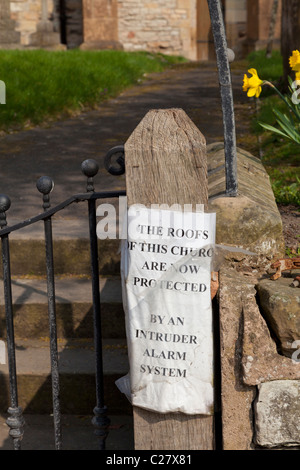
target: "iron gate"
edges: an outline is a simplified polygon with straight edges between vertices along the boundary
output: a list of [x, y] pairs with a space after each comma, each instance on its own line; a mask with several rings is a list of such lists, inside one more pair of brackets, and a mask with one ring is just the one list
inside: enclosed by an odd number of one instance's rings
[[[92, 286], [93, 320], [94, 334], [96, 404], [93, 411], [94, 415], [92, 422], [95, 428], [95, 433], [99, 440], [99, 446], [101, 450], [105, 449], [105, 441], [108, 434], [108, 428], [110, 421], [107, 415], [107, 408], [104, 402], [103, 379], [102, 342], [100, 301], [98, 250], [96, 227], [96, 203], [97, 199], [116, 198], [125, 195], [125, 191], [117, 191], [95, 192], [93, 178], [97, 174], [99, 167], [95, 160], [90, 159], [84, 161], [80, 167], [87, 180], [86, 193], [74, 195], [51, 209], [50, 196], [54, 183], [50, 177], [44, 176], [37, 181], [37, 189], [43, 196], [43, 212], [31, 218], [9, 227], [6, 218], [6, 214], [11, 204], [9, 197], [5, 195], [0, 195], [0, 234], [2, 245], [3, 278], [6, 324], [7, 335], [6, 333], [8, 361], [10, 404], [8, 411], [9, 416], [6, 422], [10, 429], [9, 433], [13, 440], [14, 450], [20, 450], [25, 424], [22, 408], [19, 406], [18, 399], [13, 312], [9, 234], [40, 221], [44, 221], [44, 231], [47, 283], [50, 348], [51, 373], [54, 429], [55, 449], [60, 451], [62, 444], [60, 398], [60, 387], [58, 359], [56, 319], [56, 306], [53, 249], [52, 226], [52, 217], [57, 213], [73, 203], [87, 201], [88, 209], [90, 254]], [[118, 146], [109, 151], [105, 159], [105, 165], [108, 171], [114, 174], [121, 174], [125, 171], [123, 151], [123, 146]], [[109, 162], [116, 153], [118, 166], [116, 167]]]

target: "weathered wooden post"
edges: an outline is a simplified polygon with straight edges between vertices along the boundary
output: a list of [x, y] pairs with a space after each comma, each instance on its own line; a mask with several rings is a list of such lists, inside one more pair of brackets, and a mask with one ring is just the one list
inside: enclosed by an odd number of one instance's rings
[[[208, 197], [206, 146], [205, 138], [182, 109], [178, 109], [150, 110], [126, 142], [125, 147], [127, 200], [128, 208], [136, 204], [142, 204], [148, 208], [154, 204], [171, 206], [178, 203], [181, 207], [186, 204], [193, 205], [193, 212], [197, 204], [207, 205]], [[139, 406], [133, 406], [135, 450], [151, 450], [155, 449], [166, 450], [210, 450], [214, 448], [213, 414], [213, 403], [209, 413], [187, 414], [180, 412], [163, 413], [152, 411]], [[180, 397], [174, 396], [180, 401], [194, 401], [189, 395], [193, 383], [184, 387], [185, 393]], [[197, 337], [182, 335], [182, 342], [195, 343], [195, 348], [199, 346]], [[157, 349], [146, 350], [148, 355], [157, 357], [163, 346], [161, 342]], [[190, 362], [189, 353], [181, 352], [177, 357]], [[182, 383], [192, 381], [189, 376], [182, 372]], [[176, 369], [168, 369], [168, 377], [176, 375]], [[184, 316], [182, 312], [176, 311], [176, 306], [173, 315], [180, 318]], [[203, 317], [203, 311], [196, 306], [198, 318]], [[187, 291], [185, 301], [189, 310], [189, 293]], [[153, 368], [154, 373], [161, 373], [162, 368]], [[205, 290], [204, 284], [194, 290]], [[163, 295], [157, 289], [155, 296]], [[140, 330], [140, 333], [146, 334], [147, 326], [144, 331]], [[155, 301], [149, 308], [155, 308]], [[146, 358], [140, 357], [140, 363]], [[152, 311], [153, 317], [158, 312]], [[200, 392], [199, 403], [201, 402], [201, 390]], [[203, 295], [198, 293], [198, 299]], [[196, 403], [198, 398], [196, 389]], [[155, 338], [162, 339], [161, 335]], [[168, 344], [169, 350], [173, 347]]]

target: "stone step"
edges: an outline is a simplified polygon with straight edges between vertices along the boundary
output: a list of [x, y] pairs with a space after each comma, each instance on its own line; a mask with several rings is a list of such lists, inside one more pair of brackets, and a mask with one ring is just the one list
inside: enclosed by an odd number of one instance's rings
[[[58, 345], [60, 385], [61, 412], [68, 414], [92, 414], [95, 406], [95, 354], [93, 340], [89, 339], [73, 340], [59, 340]], [[52, 413], [51, 377], [49, 340], [16, 339], [16, 358], [18, 393], [19, 403], [25, 413]], [[116, 380], [128, 373], [128, 362], [127, 349], [125, 340], [108, 339], [103, 341], [103, 359], [105, 404], [111, 414], [131, 414], [131, 405], [125, 397], [118, 389], [115, 384]], [[1, 412], [6, 412], [9, 406], [9, 388], [8, 367], [6, 359], [6, 364], [0, 364], [0, 377], [1, 383], [0, 406]]]
[[[67, 274], [80, 275], [90, 275], [91, 271], [90, 252], [90, 245], [88, 229], [88, 218], [83, 218], [75, 219], [54, 217], [52, 221], [53, 233], [54, 269], [57, 275]], [[11, 232], [9, 236], [11, 268], [12, 275], [19, 276], [28, 274], [35, 275], [42, 275], [46, 274], [44, 229], [43, 222], [38, 222], [19, 230]], [[108, 239], [102, 240], [98, 239], [98, 248], [99, 272], [103, 275], [119, 275], [120, 271], [120, 239]], [[13, 219], [10, 224], [11, 226], [21, 221]], [[0, 262], [0, 275], [2, 278], [2, 256]]]
[[[62, 450], [70, 451], [87, 450], [92, 450], [99, 451], [99, 438], [94, 434], [95, 429], [92, 423], [93, 413], [88, 415], [63, 414], [61, 418], [62, 430]], [[55, 450], [55, 446], [53, 416], [46, 414], [24, 414], [25, 421], [24, 434], [21, 444], [21, 450]], [[110, 415], [110, 424], [108, 428], [108, 435], [106, 441], [106, 451], [134, 450], [134, 444], [133, 417], [130, 415]], [[13, 450], [13, 441], [9, 434], [9, 429], [6, 423], [7, 416], [0, 415], [0, 450]]]
[[[76, 277], [63, 277], [55, 277], [56, 310], [61, 392], [61, 408], [63, 413], [90, 414], [95, 406], [95, 356], [93, 338], [92, 289], [91, 279], [86, 276]], [[52, 405], [50, 363], [47, 282], [45, 278], [12, 278], [12, 296], [14, 312], [14, 326], [16, 341], [16, 357], [19, 403], [26, 413], [51, 413]], [[112, 414], [131, 414], [131, 408], [127, 399], [120, 393], [115, 384], [116, 380], [128, 372], [128, 364], [125, 334], [125, 320], [123, 310], [120, 279], [115, 277], [107, 278], [100, 277], [100, 289], [103, 349], [104, 381], [106, 404]], [[0, 366], [1, 393], [0, 400], [0, 410], [5, 412], [9, 404], [9, 383], [7, 362]], [[0, 313], [1, 337], [6, 338], [6, 328], [3, 296], [1, 296]], [[3, 293], [3, 281], [0, 286]]]
[[[55, 282], [57, 328], [58, 338], [93, 338], [92, 282], [88, 277], [56, 277]], [[12, 295], [14, 315], [14, 327], [16, 337], [25, 338], [37, 338], [50, 336], [49, 335], [47, 285], [46, 278], [12, 278]], [[120, 279], [115, 277], [107, 278], [100, 277], [100, 284], [101, 314], [102, 320], [102, 337], [107, 338], [125, 338], [125, 321], [122, 300]], [[5, 337], [6, 326], [3, 290], [3, 282], [0, 280], [0, 337]]]
[[[79, 239], [70, 239], [66, 238], [61, 240], [53, 240], [54, 262], [54, 271], [56, 275], [72, 274], [75, 275], [90, 275], [91, 271], [90, 254], [89, 239], [77, 238]], [[20, 276], [28, 274], [37, 276], [46, 274], [45, 251], [45, 241], [37, 239], [30, 239], [18, 240], [12, 239], [10, 243], [10, 250], [11, 272], [13, 276]], [[120, 272], [119, 240], [98, 240], [99, 266], [99, 273], [104, 276], [113, 275], [118, 275]], [[2, 258], [0, 264], [0, 277], [2, 277]]]

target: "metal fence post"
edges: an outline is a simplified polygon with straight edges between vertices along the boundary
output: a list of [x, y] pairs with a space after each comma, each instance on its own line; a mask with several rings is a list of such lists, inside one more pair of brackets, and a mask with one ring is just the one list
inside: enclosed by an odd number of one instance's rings
[[[54, 422], [55, 444], [55, 449], [60, 450], [62, 441], [61, 432], [60, 398], [60, 389], [58, 363], [57, 338], [56, 317], [55, 292], [54, 271], [53, 252], [52, 225], [51, 216], [44, 219], [45, 242], [46, 256], [47, 284], [49, 321], [50, 343], [51, 374], [52, 378], [52, 388], [53, 410]], [[43, 195], [43, 207], [45, 212], [50, 206], [50, 199], [49, 195], [53, 188], [53, 182], [51, 178], [44, 176], [39, 179], [37, 183], [37, 188]]]
[[[102, 347], [102, 335], [101, 318], [100, 295], [99, 274], [98, 251], [96, 225], [96, 201], [92, 197], [88, 202], [89, 225], [90, 245], [91, 260], [92, 282], [93, 308], [94, 332], [94, 339], [96, 359], [96, 405], [93, 411], [95, 416], [92, 420], [95, 429], [95, 433], [99, 440], [100, 449], [105, 450], [105, 443], [108, 433], [108, 428], [110, 421], [107, 415], [107, 408], [104, 404], [104, 389], [103, 370]], [[97, 174], [99, 167], [95, 160], [90, 159], [84, 161], [81, 166], [82, 172], [87, 178], [87, 193], [94, 193], [93, 177]]]
[[[13, 440], [14, 450], [21, 450], [21, 442], [23, 435], [23, 427], [25, 423], [22, 414], [22, 408], [18, 406], [18, 399], [17, 380], [16, 369], [15, 346], [14, 331], [12, 302], [11, 281], [10, 256], [8, 233], [1, 237], [2, 243], [3, 275], [5, 307], [6, 318], [7, 336], [8, 363], [9, 369], [10, 402], [10, 406], [8, 409], [9, 416], [6, 422], [10, 429], [9, 433]], [[5, 195], [0, 195], [0, 228], [3, 229], [7, 225], [5, 212], [10, 208], [11, 202], [9, 198]]]
[[228, 58], [227, 44], [223, 17], [220, 0], [207, 0], [210, 14], [212, 28], [214, 39], [219, 77], [220, 89], [222, 105], [224, 133], [225, 166], [226, 180], [226, 194], [229, 196], [237, 196], [238, 183], [237, 178], [237, 158], [236, 145], [235, 122], [230, 70]]

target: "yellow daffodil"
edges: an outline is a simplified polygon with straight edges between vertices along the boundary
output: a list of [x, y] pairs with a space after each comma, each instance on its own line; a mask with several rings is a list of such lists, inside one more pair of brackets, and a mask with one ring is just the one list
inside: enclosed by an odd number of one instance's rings
[[262, 90], [261, 84], [262, 86], [263, 82], [258, 76], [256, 69], [252, 68], [247, 71], [253, 76], [249, 78], [246, 74], [244, 75], [243, 86], [243, 91], [247, 91], [247, 95], [248, 97], [252, 97], [254, 96], [259, 97], [260, 94]]
[[271, 125], [266, 123], [260, 122], [259, 123], [263, 128], [276, 134], [282, 137], [283, 136], [291, 140], [300, 145], [300, 121], [298, 93], [296, 100], [294, 95], [296, 92], [294, 83], [298, 86], [300, 82], [300, 53], [298, 50], [294, 50], [289, 60], [290, 66], [295, 74], [295, 82], [290, 83], [292, 79], [289, 76], [290, 90], [293, 96], [289, 98], [281, 93], [274, 84], [266, 80], [261, 80], [258, 76], [256, 69], [250, 68], [247, 72], [251, 74], [250, 78], [244, 73], [243, 87], [243, 91], [247, 92], [248, 97], [259, 97], [262, 90], [262, 86], [270, 86], [274, 92], [275, 91], [285, 104], [288, 110], [288, 115], [283, 113], [275, 108], [273, 111], [276, 119], [277, 127]]
[[296, 50], [292, 52], [292, 56], [289, 59], [289, 64], [292, 70], [298, 72], [300, 71], [300, 54], [298, 50]]

